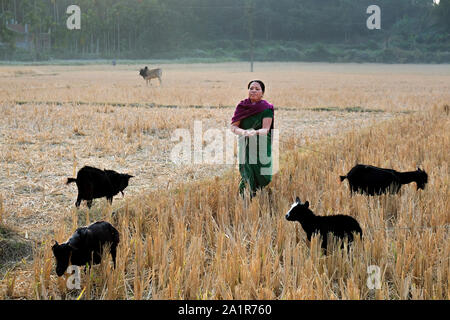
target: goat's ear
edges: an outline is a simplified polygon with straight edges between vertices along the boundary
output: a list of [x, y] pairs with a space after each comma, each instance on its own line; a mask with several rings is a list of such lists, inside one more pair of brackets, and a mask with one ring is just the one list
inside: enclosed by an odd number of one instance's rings
[[299, 203], [301, 203], [300, 199], [297, 195], [296, 200], [296, 202]]
[[304, 204], [305, 209], [306, 208], [309, 208], [309, 201], [306, 201]]

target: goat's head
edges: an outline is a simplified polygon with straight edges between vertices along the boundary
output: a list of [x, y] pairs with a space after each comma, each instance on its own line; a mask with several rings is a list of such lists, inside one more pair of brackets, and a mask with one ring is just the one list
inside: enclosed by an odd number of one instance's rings
[[119, 183], [119, 187], [120, 191], [122, 194], [123, 196], [123, 190], [128, 186], [129, 180], [130, 178], [134, 177], [134, 176], [127, 174], [120, 174]]
[[104, 170], [108, 177], [111, 182], [114, 189], [115, 193], [121, 192], [123, 196], [123, 190], [128, 186], [129, 180], [130, 178], [134, 177], [134, 176], [127, 174], [122, 174], [117, 172], [113, 170]]
[[70, 263], [71, 257], [73, 250], [82, 250], [86, 246], [88, 235], [88, 230], [85, 228], [78, 228], [68, 241], [64, 243], [60, 244], [54, 239], [54, 245], [52, 246], [52, 250], [56, 260], [56, 272], [58, 276], [62, 276], [65, 272]]
[[421, 189], [423, 190], [428, 181], [428, 177], [427, 173], [419, 168], [418, 167], [417, 174], [417, 180], [416, 178], [417, 189]]
[[52, 247], [52, 250], [56, 260], [56, 272], [59, 277], [63, 275], [69, 265], [72, 248], [66, 243], [58, 244], [58, 243], [55, 239], [55, 243]]
[[295, 201], [292, 205], [290, 209], [285, 216], [286, 220], [291, 221], [301, 221], [299, 220], [303, 218], [302, 217], [311, 215], [312, 213], [309, 209], [309, 203], [307, 200], [303, 205], [298, 197], [297, 196]]

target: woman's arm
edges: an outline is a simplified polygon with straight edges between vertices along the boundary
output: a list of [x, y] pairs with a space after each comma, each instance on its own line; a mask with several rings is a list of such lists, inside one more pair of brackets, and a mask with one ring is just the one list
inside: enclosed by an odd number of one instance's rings
[[244, 136], [252, 136], [256, 134], [256, 131], [252, 129], [250, 130], [246, 130], [239, 128], [240, 121], [237, 121], [231, 124], [231, 130], [234, 134]]
[[263, 118], [262, 128], [256, 131], [257, 134], [260, 135], [267, 135], [270, 130], [273, 118]]
[[231, 130], [234, 134], [239, 135], [243, 135], [244, 130], [240, 128], [239, 127], [240, 121], [238, 121], [231, 124]]

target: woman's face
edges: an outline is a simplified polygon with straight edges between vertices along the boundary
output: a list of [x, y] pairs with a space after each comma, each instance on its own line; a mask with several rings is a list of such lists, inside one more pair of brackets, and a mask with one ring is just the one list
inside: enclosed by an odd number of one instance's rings
[[253, 82], [250, 84], [249, 91], [249, 98], [252, 102], [256, 102], [261, 100], [263, 96], [263, 92], [261, 87], [259, 83], [257, 82]]

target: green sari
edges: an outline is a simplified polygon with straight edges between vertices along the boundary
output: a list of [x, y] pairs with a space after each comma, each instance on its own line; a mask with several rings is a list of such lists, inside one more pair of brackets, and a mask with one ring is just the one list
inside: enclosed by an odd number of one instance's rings
[[[243, 196], [247, 184], [249, 185], [251, 198], [255, 196], [257, 190], [261, 189], [270, 183], [272, 179], [272, 133], [269, 129], [268, 135], [256, 135], [252, 137], [239, 136], [239, 169], [241, 176], [241, 180], [239, 186], [239, 193]], [[271, 118], [273, 122], [274, 113], [272, 109], [267, 109], [257, 114], [241, 120], [239, 127], [245, 130], [252, 129], [257, 130], [262, 128], [263, 118]]]

